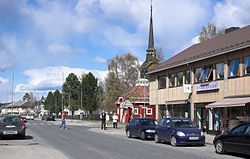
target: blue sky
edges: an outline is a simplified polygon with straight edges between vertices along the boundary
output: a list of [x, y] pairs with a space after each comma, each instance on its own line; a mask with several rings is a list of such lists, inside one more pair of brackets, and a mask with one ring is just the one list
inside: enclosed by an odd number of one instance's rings
[[[106, 60], [111, 58], [116, 55], [130, 52], [142, 62], [145, 60], [148, 38], [149, 21], [150, 11], [150, 0], [43, 0], [0, 0], [0, 102], [11, 101], [12, 77], [12, 71], [15, 75], [14, 86], [15, 93], [14, 100], [19, 100], [25, 92], [32, 92], [37, 96], [44, 94], [49, 90], [53, 90], [60, 87], [64, 78], [72, 72], [79, 76], [84, 73], [92, 72], [97, 77], [103, 81], [107, 73]], [[250, 24], [250, 0], [222, 0], [218, 1], [206, 0], [153, 0], [153, 14], [155, 45], [156, 48], [162, 48], [167, 59], [186, 48], [197, 43], [197, 37], [202, 26], [210, 22], [214, 22], [219, 27], [223, 26], [227, 27], [236, 26], [242, 27]]]

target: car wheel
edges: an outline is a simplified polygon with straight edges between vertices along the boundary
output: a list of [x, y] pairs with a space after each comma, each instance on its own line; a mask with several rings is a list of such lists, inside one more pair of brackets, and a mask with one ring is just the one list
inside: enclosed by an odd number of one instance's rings
[[225, 153], [223, 142], [221, 140], [217, 140], [219, 141], [216, 141], [215, 146], [216, 153], [221, 154]]
[[160, 142], [158, 134], [155, 134], [154, 139], [155, 137], [155, 143], [159, 143]]
[[127, 130], [126, 133], [127, 137], [129, 138], [133, 137], [132, 136], [130, 132], [130, 130]]
[[143, 131], [141, 131], [140, 136], [141, 139], [144, 140], [146, 139], [145, 132]]
[[176, 141], [176, 137], [174, 136], [172, 136], [170, 140], [170, 142], [172, 146], [176, 146], [177, 145]]

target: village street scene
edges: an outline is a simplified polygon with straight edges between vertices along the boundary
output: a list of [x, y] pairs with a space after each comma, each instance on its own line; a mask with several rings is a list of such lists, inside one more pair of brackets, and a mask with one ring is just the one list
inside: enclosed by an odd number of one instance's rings
[[197, 0], [179, 0], [89, 0], [64, 1], [54, 0], [18, 0], [0, 1], [0, 141], [0, 158], [14, 159], [18, 158], [35, 159], [51, 158], [56, 159], [95, 159], [99, 158], [108, 159], [133, 159], [172, 158], [176, 159], [217, 158], [250, 158], [250, 18], [250, 0]]

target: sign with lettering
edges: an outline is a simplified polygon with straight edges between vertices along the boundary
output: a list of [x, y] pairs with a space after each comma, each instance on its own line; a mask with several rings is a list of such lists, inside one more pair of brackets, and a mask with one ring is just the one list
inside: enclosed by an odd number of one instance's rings
[[211, 82], [213, 83], [208, 83], [204, 84], [196, 85], [196, 91], [198, 92], [199, 91], [203, 91], [214, 90], [219, 89], [219, 83], [217, 82]]

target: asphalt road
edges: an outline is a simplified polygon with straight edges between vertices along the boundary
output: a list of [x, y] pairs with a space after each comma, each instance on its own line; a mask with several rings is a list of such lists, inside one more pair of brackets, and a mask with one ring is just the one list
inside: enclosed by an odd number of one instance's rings
[[[69, 130], [59, 130], [58, 126], [58, 122], [34, 121], [28, 121], [27, 126], [28, 127], [26, 140], [19, 142], [27, 142], [26, 148], [33, 147], [34, 152], [38, 145], [40, 152], [37, 154], [40, 155], [45, 151], [48, 150], [49, 158], [51, 158], [51, 152], [54, 159], [55, 158], [85, 159], [162, 159], [197, 159], [201, 159], [212, 158], [210, 159], [221, 158], [225, 159], [230, 158], [240, 158], [245, 156], [235, 155], [219, 155], [214, 152], [214, 148], [212, 145], [202, 146], [191, 146], [173, 147], [168, 144], [164, 143], [156, 144], [153, 140], [148, 140], [144, 141], [136, 138], [127, 138], [123, 135], [115, 135], [103, 133], [100, 130], [96, 132], [90, 131], [88, 130], [91, 128], [92, 130], [96, 128], [87, 127], [76, 125], [72, 125], [68, 126]], [[0, 154], [4, 153], [6, 156], [6, 152], [1, 151], [3, 148], [8, 149], [8, 146], [3, 144], [0, 147]], [[9, 142], [9, 140], [1, 140], [0, 146], [4, 142]], [[40, 158], [36, 154], [33, 158]], [[11, 153], [11, 150], [6, 151]], [[16, 141], [10, 140], [15, 143]], [[44, 149], [40, 149], [41, 147]]]

